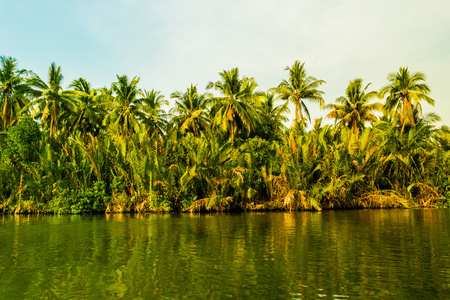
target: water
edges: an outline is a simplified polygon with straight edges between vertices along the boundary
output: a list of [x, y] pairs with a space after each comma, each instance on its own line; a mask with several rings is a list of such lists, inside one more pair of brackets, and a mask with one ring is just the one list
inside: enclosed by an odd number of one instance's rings
[[280, 213], [254, 213], [198, 215], [158, 215], [34, 216], [0, 216], [0, 299], [119, 299], [318, 299], [371, 299], [376, 298], [405, 299], [444, 299], [450, 297], [450, 209], [431, 210], [368, 210]]

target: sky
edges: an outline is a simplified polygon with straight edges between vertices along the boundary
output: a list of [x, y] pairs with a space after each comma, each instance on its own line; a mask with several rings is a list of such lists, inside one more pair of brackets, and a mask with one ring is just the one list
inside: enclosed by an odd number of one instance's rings
[[[450, 125], [450, 95], [447, 91], [450, 81], [450, 0], [384, 0], [372, 1], [350, 0], [238, 0], [160, 0], [84, 0], [72, 1], [50, 0], [26, 0], [16, 1], [0, 0], [2, 12], [0, 19], [0, 56], [10, 56], [18, 59], [19, 67], [33, 71], [46, 81], [49, 66], [53, 62], [60, 66], [65, 79], [63, 85], [67, 88], [72, 80], [83, 77], [95, 87], [110, 86], [120, 75], [139, 76], [139, 88], [161, 90], [173, 107], [174, 101], [168, 98], [173, 91], [184, 91], [193, 83], [202, 93], [209, 82], [220, 80], [219, 72], [238, 67], [241, 75], [254, 78], [263, 92], [277, 85], [289, 75], [284, 69], [298, 60], [305, 63], [307, 75], [327, 81], [322, 87], [326, 104], [335, 102], [336, 98], [343, 96], [350, 80], [361, 78], [367, 83], [371, 83], [370, 90], [378, 90], [388, 83], [386, 78], [389, 73], [397, 72], [400, 67], [408, 67], [411, 72], [424, 72], [431, 91], [430, 95], [435, 101], [435, 107], [423, 103], [424, 113], [435, 112], [443, 119], [438, 125]], [[318, 105], [306, 102], [312, 119], [326, 116], [327, 112], [320, 109]], [[289, 118], [293, 119], [293, 106]]]

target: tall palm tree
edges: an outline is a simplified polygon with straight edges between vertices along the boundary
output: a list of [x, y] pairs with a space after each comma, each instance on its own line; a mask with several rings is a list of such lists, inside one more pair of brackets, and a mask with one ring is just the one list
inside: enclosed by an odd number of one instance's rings
[[144, 124], [148, 133], [152, 135], [156, 134], [162, 137], [165, 131], [167, 124], [168, 114], [161, 107], [165, 105], [168, 105], [168, 101], [164, 99], [164, 95], [159, 91], [153, 89], [149, 91], [145, 90], [142, 92], [143, 98], [140, 99], [141, 103], [139, 107], [141, 112], [142, 112], [141, 117], [142, 124]]
[[28, 92], [35, 100], [30, 103], [30, 106], [34, 106], [33, 114], [39, 117], [41, 121], [49, 130], [50, 136], [55, 136], [57, 130], [59, 125], [60, 116], [62, 111], [73, 113], [77, 111], [76, 101], [72, 92], [64, 89], [61, 85], [63, 78], [61, 71], [61, 68], [54, 63], [52, 63], [48, 71], [49, 81], [48, 79], [48, 84], [41, 79], [38, 75], [34, 74], [32, 76], [28, 81], [30, 88]]
[[175, 107], [169, 111], [178, 115], [173, 117], [172, 122], [176, 124], [181, 131], [192, 132], [197, 137], [199, 136], [201, 131], [206, 130], [209, 126], [209, 120], [207, 116], [207, 108], [211, 94], [206, 93], [204, 94], [199, 94], [196, 86], [191, 85], [185, 92], [177, 91], [171, 94], [171, 98], [176, 99]]
[[253, 130], [255, 125], [256, 113], [253, 107], [257, 97], [260, 97], [260, 93], [255, 93], [256, 84], [253, 78], [240, 78], [238, 68], [234, 68], [229, 71], [225, 70], [219, 73], [222, 81], [211, 82], [207, 85], [207, 89], [213, 88], [221, 93], [222, 97], [213, 97], [211, 100], [212, 105], [211, 110], [211, 114], [213, 118], [212, 122], [212, 126], [220, 129], [225, 132], [229, 132], [229, 140], [234, 141], [235, 135], [239, 130], [243, 133], [248, 135], [249, 132]]
[[[405, 68], [401, 67], [397, 73], [390, 73], [387, 78], [389, 82], [389, 84], [383, 87], [380, 91], [380, 97], [388, 96], [386, 99], [386, 103], [384, 107], [387, 113], [393, 113], [398, 116], [402, 125], [402, 132], [407, 125], [414, 127], [415, 126], [414, 115], [414, 106], [418, 107], [420, 114], [422, 111], [420, 101], [424, 100], [433, 106], [435, 101], [428, 96], [430, 89], [425, 82], [425, 76], [422, 72], [417, 72], [413, 74], [410, 73], [407, 67]], [[394, 118], [395, 121], [398, 118]]]
[[363, 87], [363, 79], [358, 78], [350, 82], [346, 90], [345, 96], [337, 98], [336, 101], [340, 104], [329, 104], [324, 107], [326, 109], [333, 109], [327, 116], [327, 118], [333, 118], [338, 121], [343, 125], [347, 125], [351, 129], [354, 134], [358, 135], [359, 129], [364, 127], [365, 122], [376, 122], [377, 118], [374, 113], [374, 112], [382, 110], [382, 104], [377, 102], [378, 103], [369, 104], [370, 101], [378, 95], [376, 91], [372, 91], [368, 92], [367, 90], [370, 85], [370, 83]]
[[27, 103], [28, 101], [20, 91], [24, 88], [25, 77], [27, 73], [26, 69], [17, 69], [17, 61], [15, 58], [0, 56], [0, 102], [2, 105], [2, 109], [1, 124], [4, 129], [8, 129], [14, 121], [18, 119], [18, 114]]
[[110, 96], [110, 104], [112, 108], [103, 121], [106, 126], [112, 124], [114, 128], [117, 128], [121, 134], [126, 135], [136, 131], [139, 126], [138, 120], [141, 114], [139, 108], [142, 100], [138, 98], [140, 91], [137, 86], [140, 79], [141, 78], [135, 77], [130, 81], [126, 75], [121, 76], [117, 76], [118, 81], [112, 84], [111, 90], [114, 96]]
[[319, 80], [311, 76], [307, 76], [304, 66], [306, 64], [299, 61], [295, 61], [292, 67], [287, 67], [284, 69], [289, 71], [289, 80], [284, 80], [275, 88], [269, 90], [278, 94], [278, 98], [292, 102], [295, 106], [295, 118], [297, 122], [304, 122], [304, 112], [309, 121], [311, 121], [309, 112], [303, 100], [307, 100], [318, 103], [322, 107], [324, 103], [322, 96], [324, 92], [317, 89], [326, 81], [322, 80]]
[[97, 90], [91, 87], [90, 83], [83, 78], [79, 77], [70, 84], [70, 88], [73, 88], [73, 93], [76, 100], [78, 109], [77, 113], [67, 117], [67, 123], [72, 130], [79, 128], [84, 139], [89, 132], [95, 136], [98, 135], [104, 115], [104, 110], [100, 109], [101, 101], [100, 103], [101, 95]]

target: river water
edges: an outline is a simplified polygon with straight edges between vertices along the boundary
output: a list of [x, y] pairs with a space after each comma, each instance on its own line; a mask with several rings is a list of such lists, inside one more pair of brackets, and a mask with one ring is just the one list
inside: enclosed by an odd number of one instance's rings
[[8, 299], [250, 299], [444, 299], [450, 297], [450, 209], [404, 210], [387, 210], [362, 210], [317, 212], [214, 214], [148, 214], [142, 215], [0, 216], [0, 299]]

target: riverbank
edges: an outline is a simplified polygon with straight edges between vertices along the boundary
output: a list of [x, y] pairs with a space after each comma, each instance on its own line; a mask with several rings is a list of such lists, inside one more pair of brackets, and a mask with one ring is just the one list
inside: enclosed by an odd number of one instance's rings
[[63, 202], [59, 199], [50, 201], [49, 204], [37, 204], [30, 200], [20, 202], [13, 206], [7, 202], [0, 205], [0, 212], [4, 214], [72, 214], [95, 213], [139, 213], [172, 212], [180, 213], [195, 212], [271, 211], [315, 211], [340, 209], [372, 209], [395, 208], [425, 208], [450, 207], [450, 201], [443, 196], [436, 193], [432, 187], [425, 185], [420, 185], [414, 197], [410, 193], [405, 196], [401, 196], [393, 191], [381, 191], [363, 194], [358, 198], [345, 201], [327, 198], [319, 203], [303, 196], [299, 201], [290, 194], [283, 199], [277, 199], [272, 201], [243, 203], [233, 202], [233, 199], [218, 199], [208, 198], [196, 200], [189, 206], [175, 210], [165, 203], [158, 204], [158, 200], [145, 199], [132, 203], [129, 198], [119, 197], [112, 200], [106, 196], [102, 199], [106, 202], [92, 203], [82, 199], [77, 203], [70, 198]]

